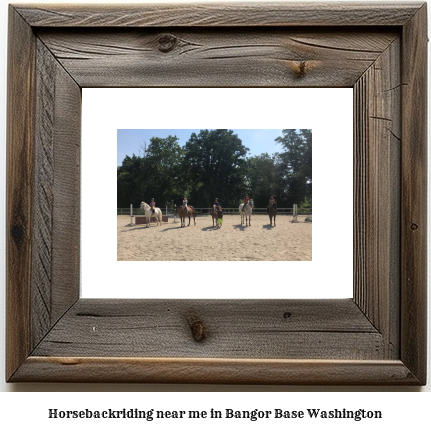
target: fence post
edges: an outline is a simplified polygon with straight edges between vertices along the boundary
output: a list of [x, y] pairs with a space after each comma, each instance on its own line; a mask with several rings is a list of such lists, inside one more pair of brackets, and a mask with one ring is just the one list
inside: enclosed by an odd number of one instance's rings
[[129, 224], [133, 225], [133, 204], [130, 205], [130, 209], [131, 223]]
[[297, 216], [297, 204], [293, 204], [293, 218], [292, 223], [298, 223]]

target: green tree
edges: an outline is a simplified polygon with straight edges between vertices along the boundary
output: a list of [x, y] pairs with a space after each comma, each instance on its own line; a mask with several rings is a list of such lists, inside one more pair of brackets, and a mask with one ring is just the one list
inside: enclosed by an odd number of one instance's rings
[[210, 207], [215, 199], [217, 196], [224, 207], [236, 206], [246, 191], [247, 166], [246, 157], [248, 150], [232, 130], [222, 129], [214, 130], [201, 130], [199, 134], [193, 133], [185, 146], [184, 168], [187, 172], [187, 176], [191, 191], [191, 199], [195, 206]]
[[249, 165], [248, 183], [249, 185], [250, 195], [254, 201], [255, 207], [263, 208], [267, 206], [269, 198], [273, 194], [278, 202], [279, 195], [279, 187], [276, 180], [276, 174], [274, 156], [271, 156], [267, 153], [262, 153], [261, 155], [252, 157], [248, 159]]
[[166, 138], [161, 138], [155, 137], [151, 138], [149, 146], [142, 152], [142, 156], [126, 156], [121, 166], [117, 168], [117, 207], [128, 207], [131, 203], [135, 207], [139, 207], [142, 200], [149, 202], [153, 196], [158, 206], [163, 207], [172, 203], [178, 194], [184, 193], [187, 189], [186, 178], [182, 170], [184, 155], [184, 150], [178, 143], [178, 137], [169, 136]]
[[142, 198], [142, 190], [145, 179], [144, 176], [143, 163], [144, 161], [142, 157], [134, 155], [132, 157], [126, 156], [123, 161], [121, 166], [117, 167], [117, 207], [128, 208], [132, 203], [134, 207], [139, 206]]
[[169, 136], [165, 138], [154, 137], [150, 139], [150, 144], [146, 152], [143, 165], [145, 181], [142, 191], [143, 196], [147, 199], [154, 197], [158, 206], [170, 205], [176, 199], [178, 195], [184, 194], [187, 190], [187, 179], [182, 169], [185, 152], [179, 144], [177, 136]]
[[282, 145], [284, 151], [276, 154], [276, 174], [278, 179], [280, 190], [280, 200], [282, 204], [291, 207], [294, 203], [299, 204], [307, 200], [311, 201], [312, 193], [312, 129], [282, 129], [282, 135], [275, 140]]

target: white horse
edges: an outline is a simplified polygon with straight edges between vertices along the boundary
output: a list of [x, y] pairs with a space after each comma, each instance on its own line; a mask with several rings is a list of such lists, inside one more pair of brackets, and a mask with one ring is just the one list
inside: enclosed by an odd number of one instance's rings
[[252, 199], [251, 198], [249, 202], [244, 208], [244, 204], [239, 205], [239, 210], [241, 217], [241, 224], [244, 224], [244, 219], [245, 217], [246, 226], [251, 226], [251, 215], [254, 204]]
[[151, 217], [155, 217], [156, 219], [156, 225], [158, 226], [160, 222], [160, 227], [162, 224], [162, 213], [160, 209], [161, 208], [154, 208], [154, 215], [151, 208], [147, 203], [143, 202], [141, 202], [141, 204], [140, 208], [145, 210], [146, 222], [146, 226], [149, 227], [150, 225]]

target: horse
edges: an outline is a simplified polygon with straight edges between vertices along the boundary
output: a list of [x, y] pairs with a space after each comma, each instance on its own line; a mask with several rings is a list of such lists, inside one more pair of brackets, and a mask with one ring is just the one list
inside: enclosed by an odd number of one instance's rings
[[185, 218], [187, 215], [189, 219], [189, 223], [188, 226], [190, 226], [190, 217], [193, 216], [194, 221], [194, 225], [196, 225], [196, 219], [195, 221], [196, 213], [196, 212], [193, 206], [188, 205], [187, 207], [188, 209], [188, 213], [186, 210], [183, 206], [178, 206], [175, 211], [180, 217], [181, 223], [181, 227], [185, 227]]
[[246, 226], [251, 226], [251, 217], [252, 209], [254, 205], [252, 200], [250, 199], [249, 203], [245, 205], [243, 204], [242, 203], [239, 207], [239, 211], [241, 216], [241, 224], [244, 224], [244, 219], [245, 217]]
[[270, 219], [270, 223], [272, 227], [272, 218], [274, 218], [274, 226], [276, 226], [276, 220], [277, 210], [277, 206], [275, 202], [269, 207], [268, 212], [268, 214]]
[[211, 213], [213, 224], [213, 228], [214, 226], [214, 221], [215, 221], [217, 225], [218, 214], [217, 216], [217, 209], [215, 205], [213, 205], [213, 208], [211, 209]]
[[162, 213], [160, 209], [160, 208], [155, 207], [154, 209], [154, 213], [153, 215], [152, 208], [145, 202], [141, 202], [140, 208], [145, 210], [146, 222], [146, 226], [150, 228], [151, 217], [155, 217], [156, 219], [156, 225], [158, 226], [160, 222], [160, 227], [162, 224]]

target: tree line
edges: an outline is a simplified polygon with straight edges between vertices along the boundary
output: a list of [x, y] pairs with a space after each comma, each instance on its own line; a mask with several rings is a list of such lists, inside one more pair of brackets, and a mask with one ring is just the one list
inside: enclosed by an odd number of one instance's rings
[[199, 134], [193, 133], [183, 147], [179, 144], [179, 140], [175, 135], [165, 138], [153, 137], [144, 153], [140, 155], [125, 156], [121, 166], [117, 166], [117, 207], [126, 208], [131, 205], [139, 208], [141, 201], [149, 202], [153, 196], [158, 207], [178, 205], [186, 194], [190, 204], [197, 208], [204, 207], [211, 207], [216, 196], [224, 207], [237, 207], [242, 201], [246, 193], [254, 202], [256, 207], [267, 207], [269, 196], [274, 195], [279, 207], [292, 207], [294, 203], [304, 207], [311, 207], [312, 197], [312, 129], [283, 129], [281, 135], [274, 140], [281, 145], [281, 151], [274, 154], [263, 153], [257, 156], [248, 156], [249, 150], [233, 130], [223, 129], [201, 130]]

